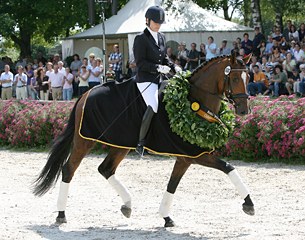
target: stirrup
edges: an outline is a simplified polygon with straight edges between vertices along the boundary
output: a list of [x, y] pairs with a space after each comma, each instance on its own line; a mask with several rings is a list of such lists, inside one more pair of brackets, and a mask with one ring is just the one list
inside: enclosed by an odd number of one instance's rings
[[140, 156], [141, 157], [145, 156], [144, 155], [144, 150], [145, 150], [143, 145], [142, 144], [138, 144], [135, 150]]

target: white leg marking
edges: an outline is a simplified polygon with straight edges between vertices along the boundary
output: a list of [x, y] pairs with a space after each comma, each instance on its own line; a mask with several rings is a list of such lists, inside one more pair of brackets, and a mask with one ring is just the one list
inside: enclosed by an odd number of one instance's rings
[[174, 194], [172, 194], [166, 191], [164, 194], [163, 198], [160, 205], [159, 211], [160, 215], [164, 218], [169, 216], [170, 209], [173, 201]]
[[249, 191], [247, 187], [243, 182], [241, 178], [236, 169], [235, 169], [228, 173], [228, 175], [229, 177], [232, 183], [233, 183], [242, 199], [245, 199], [249, 193]]
[[111, 186], [112, 186], [122, 199], [124, 203], [127, 207], [131, 208], [131, 197], [130, 193], [122, 183], [117, 179], [116, 179], [115, 175], [112, 175], [112, 176], [108, 178], [108, 181]]
[[67, 202], [68, 195], [69, 189], [69, 183], [66, 183], [62, 181], [60, 184], [60, 188], [57, 204], [58, 211], [65, 211]]

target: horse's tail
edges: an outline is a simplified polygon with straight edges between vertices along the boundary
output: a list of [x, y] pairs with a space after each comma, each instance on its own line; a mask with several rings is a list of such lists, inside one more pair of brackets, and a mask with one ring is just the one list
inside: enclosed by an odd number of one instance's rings
[[55, 139], [50, 150], [47, 162], [46, 164], [37, 178], [34, 182], [34, 186], [33, 191], [34, 195], [41, 196], [45, 194], [57, 181], [59, 177], [62, 168], [65, 163], [66, 162], [71, 150], [74, 135], [75, 127], [75, 118], [76, 108], [80, 99], [80, 97], [75, 104], [70, 115], [69, 120], [67, 126], [63, 132]]

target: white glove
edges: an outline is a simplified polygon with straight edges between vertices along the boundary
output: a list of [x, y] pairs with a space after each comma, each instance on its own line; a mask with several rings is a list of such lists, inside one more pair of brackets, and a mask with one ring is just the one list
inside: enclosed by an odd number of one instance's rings
[[182, 68], [178, 66], [175, 66], [175, 72], [177, 73], [181, 73], [182, 72]]
[[157, 71], [163, 74], [168, 74], [170, 72], [171, 68], [165, 65], [159, 65], [157, 69]]

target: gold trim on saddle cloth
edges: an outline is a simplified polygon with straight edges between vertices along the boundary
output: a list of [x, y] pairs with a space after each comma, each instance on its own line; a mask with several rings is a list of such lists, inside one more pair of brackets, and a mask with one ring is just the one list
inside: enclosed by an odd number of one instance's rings
[[[83, 136], [81, 133], [81, 128], [83, 121], [84, 114], [85, 108], [87, 101], [88, 96], [89, 96], [92, 89], [89, 90], [83, 105], [80, 123], [78, 131], [80, 137], [86, 140], [89, 140], [97, 142], [113, 147], [125, 149], [133, 150], [137, 149], [134, 147], [129, 147], [121, 146], [113, 144], [96, 139]], [[193, 158], [197, 158], [201, 156], [206, 154], [210, 154], [215, 151], [215, 147], [214, 149], [210, 151], [206, 151], [201, 153], [196, 156], [191, 156], [182, 154], [178, 154], [168, 153], [158, 152], [154, 150], [148, 148], [144, 146], [144, 150], [145, 149], [155, 154], [166, 156], [182, 157]]]

